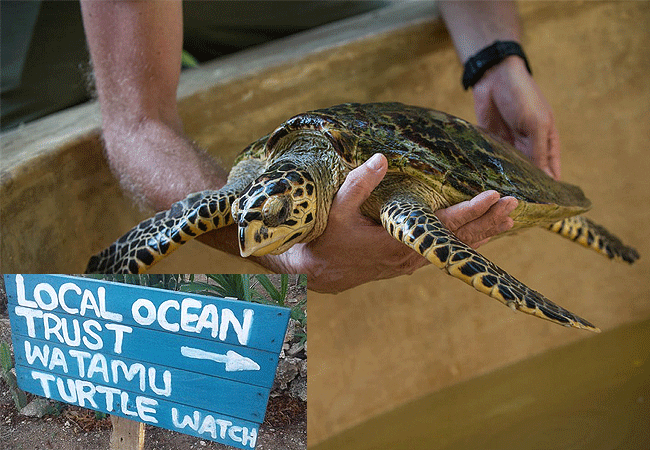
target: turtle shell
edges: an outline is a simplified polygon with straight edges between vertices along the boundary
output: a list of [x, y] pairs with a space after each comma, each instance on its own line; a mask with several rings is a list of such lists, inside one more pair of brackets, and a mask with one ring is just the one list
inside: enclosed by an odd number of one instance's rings
[[524, 221], [538, 222], [543, 217], [549, 222], [586, 211], [592, 206], [579, 187], [555, 180], [531, 163], [524, 155], [509, 144], [467, 121], [439, 111], [396, 103], [375, 103], [367, 104], [349, 103], [298, 115], [287, 121], [270, 136], [266, 144], [267, 157], [273, 160], [275, 143], [292, 132], [297, 130], [312, 129], [323, 134], [330, 139], [333, 148], [347, 167], [353, 168], [361, 164], [379, 151], [387, 157], [390, 170], [403, 172], [420, 179], [438, 191], [451, 204], [468, 199], [486, 190], [496, 190], [504, 196], [512, 196], [520, 200], [517, 216]]

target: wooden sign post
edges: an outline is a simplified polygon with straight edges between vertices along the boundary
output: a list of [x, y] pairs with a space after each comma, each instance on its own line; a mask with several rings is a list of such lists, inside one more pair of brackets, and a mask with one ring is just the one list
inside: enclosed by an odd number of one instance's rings
[[46, 397], [241, 448], [254, 448], [265, 411], [289, 317], [289, 310], [285, 308], [70, 276], [50, 275], [5, 275], [18, 383], [23, 390]]

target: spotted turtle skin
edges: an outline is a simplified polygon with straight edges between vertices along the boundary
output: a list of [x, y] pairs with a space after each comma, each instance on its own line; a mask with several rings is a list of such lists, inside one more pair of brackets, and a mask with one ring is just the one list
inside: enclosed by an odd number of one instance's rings
[[362, 164], [376, 153], [385, 155], [389, 163], [388, 173], [361, 208], [362, 213], [382, 224], [391, 235], [446, 272], [510, 307], [563, 325], [598, 331], [594, 325], [559, 306], [513, 277], [457, 238], [435, 215], [435, 211], [470, 199], [483, 191], [492, 190], [518, 199], [518, 206], [511, 214], [514, 224], [513, 230], [535, 226], [545, 228], [592, 249], [608, 258], [633, 263], [640, 254], [601, 226], [582, 216], [592, 206], [579, 187], [552, 179], [513, 147], [467, 121], [439, 111], [396, 103], [350, 103], [300, 114], [288, 120], [270, 134], [252, 143], [237, 159], [225, 186], [221, 190], [196, 193], [138, 225], [104, 251], [92, 257], [87, 272], [142, 272], [187, 241], [205, 232], [235, 223], [238, 227], [239, 244], [242, 256], [282, 253], [297, 243], [312, 241], [324, 231], [333, 199], [349, 171]]

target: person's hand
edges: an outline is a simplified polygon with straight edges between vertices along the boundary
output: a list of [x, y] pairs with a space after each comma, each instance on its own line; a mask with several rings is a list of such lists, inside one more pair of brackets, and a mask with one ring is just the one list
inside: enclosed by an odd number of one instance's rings
[[[309, 288], [315, 291], [331, 293], [339, 292], [373, 280], [383, 279], [411, 273], [429, 263], [426, 259], [388, 234], [384, 228], [360, 213], [360, 207], [383, 178], [388, 167], [385, 156], [376, 155], [364, 164], [350, 172], [335, 198], [330, 212], [327, 227], [322, 235], [309, 243], [295, 245], [282, 255], [261, 257], [259, 262], [279, 273], [307, 273], [309, 281]], [[512, 219], [507, 216], [517, 205], [517, 200], [511, 197], [500, 198], [496, 191], [487, 191], [470, 200], [436, 212], [441, 221], [464, 242], [474, 247], [486, 242], [489, 238], [512, 227]]]
[[559, 179], [561, 174], [560, 161], [560, 141], [551, 108], [536, 83], [528, 72], [522, 59], [516, 56], [511, 56], [486, 72], [473, 89], [478, 125], [508, 141], [530, 158], [533, 163], [555, 179]]
[[475, 249], [488, 242], [490, 238], [508, 230], [514, 225], [514, 220], [508, 216], [518, 206], [518, 199], [508, 196], [502, 198], [497, 191], [491, 190], [480, 193], [470, 200], [436, 211], [436, 216], [463, 242]]

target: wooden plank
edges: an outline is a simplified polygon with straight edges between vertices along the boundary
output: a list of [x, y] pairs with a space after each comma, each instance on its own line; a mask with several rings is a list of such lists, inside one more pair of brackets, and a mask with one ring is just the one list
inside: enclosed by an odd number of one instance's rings
[[[112, 358], [101, 353], [94, 352], [83, 355], [75, 348], [47, 344], [47, 341], [28, 339], [19, 335], [14, 341], [14, 349], [17, 367], [27, 373], [33, 370], [42, 373], [48, 372], [58, 376], [89, 380], [96, 385], [120, 385], [123, 390], [153, 398], [168, 399], [172, 394], [185, 404], [216, 411], [226, 411], [235, 417], [261, 422], [265, 408], [270, 389], [198, 373], [154, 364], [125, 358]], [[236, 398], [232, 396], [233, 389], [239, 394]]]
[[[14, 305], [18, 305], [18, 294], [25, 293], [22, 297], [29, 307], [38, 307], [48, 312], [72, 314], [81, 318], [98, 319], [111, 319], [117, 314], [121, 316], [120, 324], [131, 326], [145, 326], [149, 329], [164, 331], [172, 331], [177, 334], [194, 337], [198, 336], [218, 340], [224, 343], [236, 345], [244, 345], [251, 348], [279, 353], [284, 341], [269, 332], [287, 322], [287, 310], [268, 305], [256, 304], [234, 300], [145, 287], [85, 278], [75, 278], [76, 286], [84, 286], [78, 290], [68, 285], [67, 277], [63, 275], [17, 275], [19, 285], [15, 296], [8, 298]], [[216, 311], [217, 328], [218, 334], [213, 336], [213, 329], [206, 324], [201, 330], [197, 330], [198, 317], [192, 317], [206, 311], [207, 305], [215, 305], [215, 299], [219, 299]], [[264, 327], [251, 327], [245, 343], [240, 342], [241, 334], [237, 334], [235, 329], [247, 310], [255, 309], [252, 320], [264, 322]], [[224, 332], [223, 314], [230, 319]], [[185, 318], [189, 321], [182, 327], [181, 318]], [[47, 285], [59, 287], [49, 292]], [[149, 317], [152, 307], [155, 311], [155, 317]], [[120, 300], [125, 298], [134, 300], [129, 302]], [[187, 299], [195, 300], [195, 302], [182, 302]]]
[[111, 435], [109, 446], [110, 450], [144, 450], [145, 434], [145, 430], [144, 423], [134, 421], [117, 416], [111, 416], [111, 421], [113, 428]]
[[[111, 322], [92, 319], [84, 321], [69, 320], [70, 316], [63, 314], [44, 313], [42, 318], [33, 318], [33, 333], [30, 333], [26, 309], [20, 306], [10, 305], [15, 312], [10, 319], [13, 332], [16, 336], [33, 341], [48, 341], [53, 345], [61, 348], [66, 355], [71, 349], [95, 354], [99, 349], [103, 355], [136, 360], [154, 365], [161, 360], [168, 367], [208, 374], [235, 381], [242, 381], [259, 386], [271, 387], [277, 363], [277, 354], [243, 347], [236, 347], [205, 339], [197, 339], [191, 340], [185, 336], [161, 332], [139, 327], [110, 330]], [[217, 355], [225, 355], [229, 353], [235, 358], [239, 357], [254, 361], [259, 367], [253, 370], [232, 370], [226, 362], [209, 361], [183, 356], [183, 348], [199, 349]], [[69, 358], [77, 358], [73, 354]]]
[[289, 309], [77, 277], [50, 275], [5, 275], [19, 386], [28, 392], [65, 402], [243, 448], [254, 448], [259, 425], [263, 420], [281, 346], [288, 322]]

